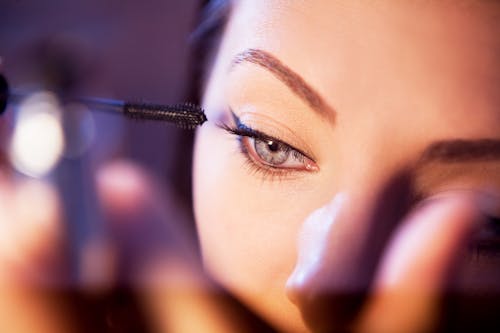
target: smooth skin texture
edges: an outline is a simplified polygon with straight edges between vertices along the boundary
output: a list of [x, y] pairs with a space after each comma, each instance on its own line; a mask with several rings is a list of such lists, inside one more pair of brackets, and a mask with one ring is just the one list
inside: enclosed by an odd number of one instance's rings
[[[236, 1], [208, 82], [203, 105], [211, 122], [198, 129], [195, 148], [194, 185], [195, 212], [206, 267], [217, 280], [278, 329], [294, 332], [342, 330], [346, 325], [367, 332], [423, 332], [433, 327], [439, 293], [449, 282], [449, 273], [459, 269], [460, 275], [455, 277], [464, 288], [499, 287], [494, 281], [499, 277], [498, 261], [486, 256], [478, 262], [458, 259], [471, 257], [465, 246], [474, 230], [485, 223], [485, 216], [498, 214], [500, 183], [498, 158], [482, 155], [478, 158], [437, 158], [419, 165], [435, 143], [454, 141], [500, 140], [500, 19], [500, 4], [495, 1], [336, 1], [243, 1]], [[231, 110], [247, 126], [280, 140], [305, 153], [314, 160], [318, 170], [289, 170], [274, 176], [257, 171], [244, 156], [237, 138], [216, 126], [217, 122], [232, 124]], [[271, 70], [253, 61], [234, 61], [236, 57], [250, 50], [260, 50], [271, 55], [303, 78], [336, 113], [332, 116], [322, 115]], [[418, 295], [419, 300], [413, 308], [401, 307], [401, 295]], [[343, 301], [345, 294], [355, 296], [352, 304]], [[444, 192], [446, 199], [426, 200]]]

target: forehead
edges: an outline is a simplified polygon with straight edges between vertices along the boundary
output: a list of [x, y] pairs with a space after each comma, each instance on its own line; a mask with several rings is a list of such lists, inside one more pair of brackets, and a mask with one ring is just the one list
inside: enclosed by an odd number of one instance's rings
[[[426, 1], [422, 0], [406, 1], [386, 0], [314, 1], [241, 0], [236, 2], [221, 51], [221, 62], [227, 65], [236, 54], [247, 48], [257, 48], [269, 51], [299, 73], [331, 103], [341, 109], [343, 105], [348, 105], [353, 91], [360, 93], [369, 92], [372, 96], [366, 107], [377, 104], [377, 97], [383, 98], [386, 104], [388, 94], [398, 95], [400, 99], [409, 103], [407, 109], [422, 109], [432, 107], [427, 102], [437, 111], [454, 109], [454, 113], [463, 115], [474, 110], [482, 110], [485, 119], [495, 115], [500, 104], [500, 9], [500, 1]], [[374, 96], [373, 91], [379, 91], [378, 96]]]
[[[405, 1], [393, 0], [264, 0], [232, 0], [234, 11], [241, 18], [246, 17], [252, 20], [262, 33], [281, 26], [287, 26], [287, 30], [301, 32], [319, 27], [327, 28], [358, 27], [363, 28], [374, 24], [379, 18], [389, 23], [399, 23], [401, 28], [414, 25], [451, 31], [458, 28], [458, 32], [467, 34], [467, 29], [479, 25], [490, 29], [496, 26], [497, 30], [500, 17], [500, 0], [442, 0], [438, 1], [420, 0], [409, 0]], [[299, 24], [309, 22], [306, 26]], [[492, 37], [495, 32], [491, 31]]]
[[[475, 0], [463, 1], [427, 1], [419, 0], [407, 1], [385, 0], [374, 1], [358, 0], [343, 1], [333, 0], [322, 1], [316, 0], [300, 1], [244, 0], [236, 2], [230, 31], [235, 40], [235, 44], [259, 46], [277, 53], [286, 53], [286, 57], [291, 61], [301, 62], [307, 58], [312, 65], [316, 59], [322, 64], [346, 57], [353, 60], [379, 60], [376, 56], [388, 56], [399, 57], [400, 62], [418, 57], [424, 62], [431, 62], [449, 67], [455, 64], [465, 70], [473, 64], [493, 65], [498, 63], [500, 52], [500, 1]], [[487, 66], [489, 72], [492, 67]], [[361, 52], [367, 50], [371, 53]]]

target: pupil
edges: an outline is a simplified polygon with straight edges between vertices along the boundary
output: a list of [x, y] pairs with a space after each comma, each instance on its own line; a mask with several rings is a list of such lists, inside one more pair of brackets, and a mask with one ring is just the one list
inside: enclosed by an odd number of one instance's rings
[[269, 150], [273, 152], [277, 152], [279, 149], [279, 144], [273, 141], [268, 141], [267, 145], [268, 145]]

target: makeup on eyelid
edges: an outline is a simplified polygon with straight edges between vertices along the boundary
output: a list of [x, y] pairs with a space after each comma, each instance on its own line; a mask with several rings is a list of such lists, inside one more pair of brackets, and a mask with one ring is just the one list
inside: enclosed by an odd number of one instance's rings
[[238, 118], [241, 123], [272, 138], [276, 139], [298, 150], [314, 161], [319, 164], [318, 157], [314, 152], [310, 145], [294, 131], [288, 126], [281, 121], [276, 120], [275, 118], [257, 110], [252, 106], [247, 105], [247, 106], [237, 109], [237, 110], [230, 108], [228, 114], [234, 113]]
[[322, 138], [331, 131], [332, 125], [323, 118], [317, 115], [306, 102], [291, 91], [286, 85], [267, 70], [253, 64], [240, 64], [228, 74], [224, 90], [224, 98], [227, 104], [231, 106], [239, 116], [243, 117], [243, 113], [255, 113], [259, 116], [264, 115], [269, 117], [273, 120], [279, 120], [282, 125], [286, 124], [289, 129], [293, 129], [293, 133], [300, 133], [302, 139], [309, 143], [313, 143], [312, 138], [320, 128], [324, 128]]
[[231, 65], [232, 70], [235, 66], [246, 62], [254, 64], [267, 70], [283, 83], [298, 97], [309, 106], [312, 110], [333, 123], [335, 119], [335, 111], [323, 99], [299, 74], [295, 72], [273, 55], [266, 51], [258, 49], [248, 49], [235, 56]]
[[230, 134], [235, 135], [239, 143], [240, 152], [246, 159], [247, 166], [249, 166], [251, 171], [255, 171], [260, 173], [266, 177], [270, 175], [272, 180], [275, 175], [280, 178], [291, 175], [298, 172], [314, 172], [319, 171], [319, 167], [310, 155], [299, 148], [291, 144], [287, 140], [271, 134], [265, 130], [256, 129], [252, 126], [246, 124], [230, 109], [232, 121], [223, 123], [217, 125]]

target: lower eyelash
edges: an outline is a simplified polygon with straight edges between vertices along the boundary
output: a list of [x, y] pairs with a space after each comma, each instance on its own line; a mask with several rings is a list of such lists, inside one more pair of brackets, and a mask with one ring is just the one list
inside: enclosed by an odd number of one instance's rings
[[245, 160], [245, 165], [252, 174], [260, 175], [263, 180], [268, 180], [273, 181], [277, 180], [281, 181], [287, 176], [289, 176], [293, 171], [292, 169], [288, 170], [286, 169], [276, 168], [257, 162], [251, 157], [244, 144], [242, 139], [246, 136], [237, 135], [239, 144], [240, 152], [244, 156]]
[[249, 156], [245, 154], [245, 165], [251, 174], [260, 176], [263, 181], [267, 180], [270, 181], [281, 181], [285, 179], [290, 173], [290, 171], [286, 171], [278, 169], [274, 170], [272, 167], [261, 166], [256, 164]]

